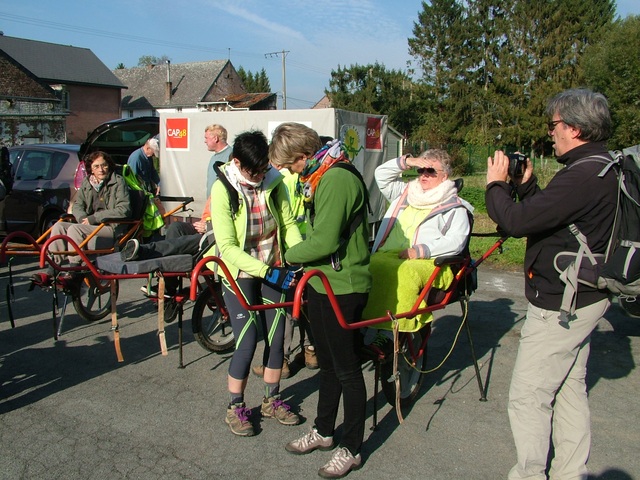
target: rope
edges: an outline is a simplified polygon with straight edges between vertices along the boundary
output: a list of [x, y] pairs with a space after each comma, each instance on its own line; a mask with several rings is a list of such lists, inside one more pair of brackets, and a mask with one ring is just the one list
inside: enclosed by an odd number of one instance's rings
[[[443, 359], [436, 367], [426, 370], [422, 370], [416, 367], [410, 359], [408, 359], [405, 352], [402, 353], [404, 360], [409, 366], [420, 373], [425, 374], [431, 373], [441, 368], [451, 355], [456, 345], [463, 327], [467, 319], [468, 315], [468, 297], [465, 295], [463, 304], [464, 306], [464, 310], [462, 320], [459, 326], [453, 341], [451, 347]], [[394, 372], [397, 372], [396, 367], [394, 363]]]
[[398, 371], [399, 336], [399, 323], [393, 314], [389, 313], [393, 326], [394, 346], [393, 369], [393, 374], [395, 382], [395, 408], [399, 423], [403, 424], [403, 418], [401, 410], [400, 385], [400, 375]]

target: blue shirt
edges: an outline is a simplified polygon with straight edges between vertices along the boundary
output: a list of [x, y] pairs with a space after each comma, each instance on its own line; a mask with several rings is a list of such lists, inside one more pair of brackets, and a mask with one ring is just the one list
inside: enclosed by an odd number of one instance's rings
[[152, 194], [156, 194], [156, 188], [160, 183], [159, 175], [153, 164], [153, 157], [147, 157], [142, 147], [133, 152], [129, 157], [127, 163], [130, 167], [133, 173], [137, 175], [144, 184], [145, 189]]
[[218, 152], [214, 152], [209, 162], [207, 173], [207, 187], [206, 191], [207, 199], [211, 194], [211, 189], [214, 181], [218, 178], [213, 168], [214, 163], [220, 161], [227, 164], [229, 158], [231, 154], [231, 149], [228, 144], [225, 148]]

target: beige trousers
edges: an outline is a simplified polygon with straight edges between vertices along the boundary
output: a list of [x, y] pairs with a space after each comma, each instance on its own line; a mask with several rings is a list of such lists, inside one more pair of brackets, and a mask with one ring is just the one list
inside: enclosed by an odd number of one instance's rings
[[546, 471], [551, 441], [555, 449], [549, 470], [549, 478], [556, 480], [587, 479], [586, 463], [589, 457], [591, 437], [590, 428], [590, 415], [586, 387], [586, 369], [590, 348], [590, 335], [611, 304], [606, 299], [576, 311], [576, 318], [570, 321], [568, 330], [559, 324], [559, 312], [541, 309], [529, 304], [527, 316], [522, 329], [520, 342], [510, 386], [508, 412], [517, 452], [517, 464], [509, 471], [508, 480], [547, 479]]
[[[74, 241], [78, 245], [94, 231], [99, 226], [95, 225], [86, 225], [67, 222], [59, 222], [53, 225], [51, 236], [58, 235], [66, 235]], [[88, 249], [103, 249], [112, 247], [115, 244], [113, 227], [105, 225], [89, 242], [87, 246]], [[58, 251], [74, 251], [73, 247], [67, 245], [65, 241], [61, 240], [56, 240], [50, 244], [49, 251], [53, 252]], [[68, 258], [69, 263], [76, 264], [81, 264], [81, 257], [76, 255], [69, 255]], [[59, 266], [65, 257], [62, 255], [53, 255], [55, 261]]]

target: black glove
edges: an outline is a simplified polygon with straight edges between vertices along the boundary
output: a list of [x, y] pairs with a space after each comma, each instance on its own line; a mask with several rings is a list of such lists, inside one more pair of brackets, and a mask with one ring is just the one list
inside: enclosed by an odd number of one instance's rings
[[275, 267], [269, 267], [264, 280], [274, 286], [283, 290], [287, 290], [293, 286], [296, 282], [296, 272], [288, 269], [289, 268]]

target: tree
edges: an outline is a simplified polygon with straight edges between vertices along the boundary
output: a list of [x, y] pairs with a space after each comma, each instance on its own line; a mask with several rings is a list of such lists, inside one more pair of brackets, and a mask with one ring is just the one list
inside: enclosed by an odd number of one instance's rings
[[117, 64], [115, 68], [116, 69], [124, 69], [126, 68], [124, 64], [124, 63], [120, 62], [122, 63]]
[[610, 142], [610, 148], [617, 149], [635, 145], [640, 143], [640, 85], [640, 55], [640, 16], [630, 16], [625, 19], [616, 21], [607, 32], [601, 42], [588, 48], [583, 56], [581, 65], [584, 69], [585, 84], [595, 90], [602, 93], [608, 98], [614, 125], [614, 130]]
[[255, 74], [249, 71], [245, 71], [241, 65], [237, 72], [245, 87], [245, 91], [253, 93], [267, 93], [271, 92], [270, 83], [264, 68], [262, 68], [260, 72], [255, 73]]
[[614, 0], [545, 0], [537, 2], [526, 0], [477, 0], [473, 1], [451, 0], [432, 0], [423, 4], [413, 31], [414, 37], [408, 39], [410, 52], [422, 70], [421, 82], [425, 87], [426, 103], [431, 109], [425, 111], [423, 119], [433, 123], [432, 128], [425, 124], [417, 131], [418, 139], [436, 136], [442, 141], [458, 143], [477, 142], [493, 143], [498, 137], [506, 148], [528, 148], [541, 154], [548, 145], [544, 110], [548, 98], [564, 89], [581, 85], [583, 76], [579, 60], [588, 46], [597, 42], [612, 20], [615, 9]]
[[139, 58], [138, 62], [138, 66], [140, 67], [153, 65], [157, 65], [165, 63], [171, 59], [167, 55], [163, 55], [160, 57], [149, 55], [144, 55]]
[[410, 133], [418, 124], [420, 116], [418, 96], [414, 95], [415, 85], [407, 75], [397, 70], [387, 70], [383, 65], [377, 63], [366, 65], [352, 65], [348, 67], [339, 67], [332, 71], [329, 86], [325, 93], [329, 97], [334, 108], [339, 108], [358, 112], [387, 115], [392, 126], [402, 132]]

